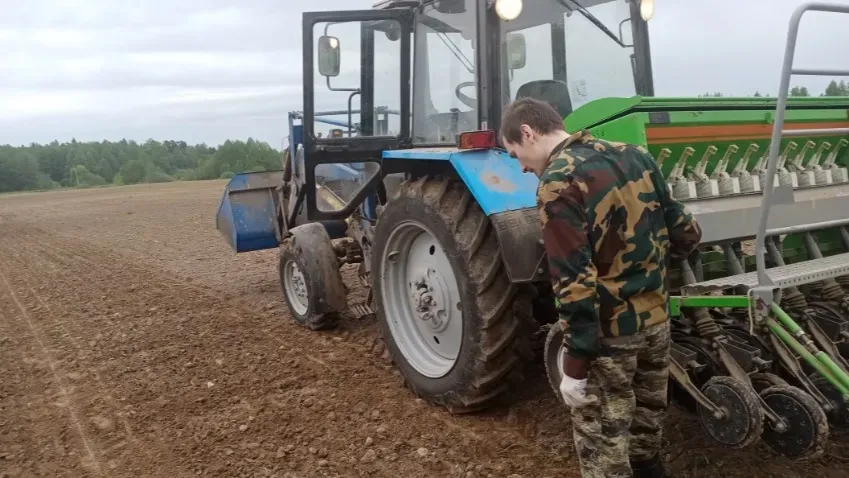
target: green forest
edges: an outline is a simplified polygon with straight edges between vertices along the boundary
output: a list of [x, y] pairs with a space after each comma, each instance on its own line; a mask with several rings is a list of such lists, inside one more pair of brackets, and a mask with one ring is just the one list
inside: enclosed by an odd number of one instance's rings
[[[227, 141], [216, 148], [205, 145], [189, 145], [181, 141], [148, 141], [141, 144], [133, 141], [122, 140], [117, 142], [80, 142], [60, 143], [56, 141], [45, 145], [34, 144], [20, 147], [0, 145], [0, 192], [43, 190], [62, 188], [82, 188], [109, 185], [120, 185], [188, 180], [227, 179], [237, 173], [281, 169], [281, 153], [264, 142], [249, 139], [245, 141]], [[849, 84], [832, 81], [820, 96], [849, 96]], [[793, 87], [790, 94], [794, 96], [812, 96], [806, 87]], [[725, 96], [718, 92], [701, 95], [708, 97]], [[753, 96], [765, 96], [757, 91]]]
[[245, 141], [228, 141], [217, 147], [202, 145], [189, 145], [181, 141], [148, 141], [141, 144], [125, 140], [117, 142], [80, 142], [60, 143], [55, 141], [45, 145], [34, 144], [22, 147], [0, 146], [0, 192], [55, 189], [62, 187], [87, 187], [167, 182], [178, 180], [201, 180], [233, 177], [234, 173], [281, 169], [281, 153], [264, 142], [249, 139]]

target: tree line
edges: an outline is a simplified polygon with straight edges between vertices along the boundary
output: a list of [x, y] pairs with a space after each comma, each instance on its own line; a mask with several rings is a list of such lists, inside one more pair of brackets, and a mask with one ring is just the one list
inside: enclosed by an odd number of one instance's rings
[[133, 141], [123, 140], [116, 142], [79, 142], [39, 144], [17, 147], [0, 145], [0, 192], [53, 189], [63, 187], [86, 187], [165, 182], [179, 180], [200, 180], [232, 177], [236, 173], [281, 169], [281, 153], [264, 142], [249, 139], [245, 141], [228, 141], [215, 148], [204, 144], [190, 145], [182, 141], [148, 141], [140, 144]]
[[[190, 145], [182, 141], [160, 141], [149, 140], [141, 144], [126, 140], [116, 141], [60, 143], [56, 141], [45, 145], [35, 144], [18, 147], [0, 145], [0, 192], [53, 189], [63, 187], [87, 187], [190, 180], [225, 179], [238, 173], [281, 169], [281, 153], [264, 142], [249, 139], [245, 141], [228, 141], [215, 148], [204, 144]], [[849, 85], [844, 81], [831, 81], [821, 96], [849, 96]], [[790, 90], [790, 96], [812, 96], [807, 88], [796, 86]], [[721, 92], [699, 95], [706, 97], [723, 97]], [[752, 96], [763, 97], [759, 91]]]
[[[843, 79], [839, 82], [832, 80], [820, 96], [849, 96], [849, 85]], [[791, 88], [790, 87], [789, 96], [798, 97], [808, 97], [812, 96], [807, 87], [801, 86], [795, 86]], [[721, 97], [726, 96], [720, 92], [715, 92], [713, 93], [706, 93], [698, 96], [703, 97]], [[757, 97], [769, 96], [756, 91], [752, 96]]]

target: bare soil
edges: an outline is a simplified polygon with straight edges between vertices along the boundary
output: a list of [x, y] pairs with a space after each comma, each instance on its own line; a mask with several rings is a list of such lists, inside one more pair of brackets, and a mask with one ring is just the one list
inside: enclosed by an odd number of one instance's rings
[[[539, 364], [532, 365], [525, 385], [494, 411], [456, 417], [413, 397], [383, 358], [373, 319], [345, 320], [336, 331], [312, 332], [297, 326], [286, 311], [278, 283], [275, 250], [236, 256], [213, 226], [223, 182], [214, 181], [0, 196], [0, 477], [53, 476], [167, 477], [202, 476], [554, 477], [579, 476], [567, 411], [556, 402]], [[721, 448], [706, 438], [695, 418], [675, 408], [667, 421], [665, 457], [676, 476], [846, 476], [849, 440], [834, 433], [826, 454], [815, 462], [797, 463], [772, 455], [763, 445], [743, 451]], [[343, 271], [355, 301], [365, 294], [350, 267]]]

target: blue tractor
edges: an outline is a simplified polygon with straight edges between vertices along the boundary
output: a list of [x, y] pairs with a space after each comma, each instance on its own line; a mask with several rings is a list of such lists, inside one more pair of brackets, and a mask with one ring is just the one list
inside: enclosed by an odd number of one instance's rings
[[[289, 142], [280, 171], [236, 175], [227, 186], [217, 216], [217, 226], [237, 253], [273, 248], [280, 249], [279, 273], [285, 300], [296, 322], [311, 329], [332, 328], [344, 310], [376, 314], [387, 352], [414, 393], [456, 413], [488, 407], [522, 379], [524, 367], [533, 356], [532, 338], [542, 325], [556, 320], [536, 207], [537, 177], [527, 173], [499, 147], [497, 131], [503, 106], [517, 97], [532, 96], [555, 104], [564, 118], [583, 104], [602, 97], [652, 96], [646, 12], [651, 0], [587, 0], [385, 0], [366, 11], [306, 12], [303, 17], [303, 111], [289, 114]], [[339, 267], [346, 264], [359, 264], [359, 277], [370, 289], [368, 302], [349, 306]], [[320, 124], [339, 127], [329, 135]], [[604, 57], [605, 68], [599, 68], [597, 58]]]

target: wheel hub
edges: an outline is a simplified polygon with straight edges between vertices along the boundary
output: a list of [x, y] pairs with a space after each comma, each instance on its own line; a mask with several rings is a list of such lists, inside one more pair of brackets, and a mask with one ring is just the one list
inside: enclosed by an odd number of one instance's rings
[[302, 273], [297, 265], [293, 265], [294, 270], [293, 271], [292, 281], [294, 290], [297, 297], [305, 300], [307, 296], [305, 281]]
[[447, 328], [449, 324], [450, 316], [447, 307], [450, 297], [444, 280], [437, 270], [430, 268], [421, 276], [409, 284], [411, 302], [415, 308], [416, 317], [429, 325], [433, 332], [441, 332]]

